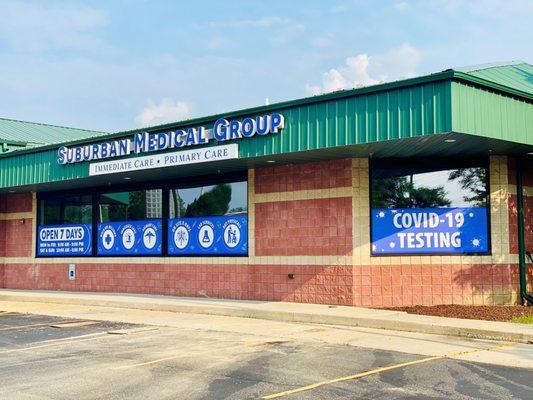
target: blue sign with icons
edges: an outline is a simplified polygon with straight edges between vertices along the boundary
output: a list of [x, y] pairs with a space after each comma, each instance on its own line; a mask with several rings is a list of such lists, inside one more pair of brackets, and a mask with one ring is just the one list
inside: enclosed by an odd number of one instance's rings
[[39, 226], [37, 238], [37, 256], [51, 256], [55, 257], [68, 256], [80, 256], [91, 255], [92, 251], [92, 228], [91, 224], [71, 224], [67, 225], [59, 225]]
[[487, 215], [487, 207], [472, 207], [468, 208], [423, 208], [393, 209], [372, 209], [372, 255], [397, 254], [428, 254], [453, 253], [457, 254], [468, 253], [485, 253], [489, 251], [489, 245]]
[[162, 221], [159, 219], [150, 219], [152, 220], [132, 221], [116, 222], [98, 223], [98, 255], [160, 255], [162, 251], [162, 239], [161, 235], [162, 231]]
[[248, 221], [247, 214], [236, 215], [169, 219], [168, 229], [168, 253], [172, 255], [248, 255]]

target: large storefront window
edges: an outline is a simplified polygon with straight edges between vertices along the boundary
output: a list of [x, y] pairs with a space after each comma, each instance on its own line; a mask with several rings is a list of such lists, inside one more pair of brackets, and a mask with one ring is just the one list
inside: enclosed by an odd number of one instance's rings
[[371, 230], [373, 255], [404, 254], [451, 254], [487, 253], [490, 249], [490, 237], [488, 227], [488, 207], [487, 168], [483, 162], [460, 166], [443, 162], [438, 165], [424, 161], [406, 164], [380, 161], [373, 163], [371, 174]]
[[242, 174], [235, 174], [225, 177], [207, 177], [198, 181], [206, 183], [201, 186], [189, 187], [185, 181], [142, 190], [126, 187], [112, 192], [107, 189], [80, 192], [39, 194], [37, 256], [143, 256], [180, 255], [201, 256], [205, 255], [240, 256], [248, 254], [248, 207], [247, 184]]
[[168, 250], [170, 255], [246, 255], [248, 251], [247, 182], [235, 182], [214, 185], [180, 189], [181, 188], [171, 188], [169, 192]]
[[99, 198], [98, 209], [99, 218], [98, 223], [98, 245], [97, 250], [99, 255], [162, 255], [162, 189], [149, 190], [127, 191], [101, 194]]
[[56, 257], [67, 256], [83, 256], [92, 254], [92, 195], [65, 195], [63, 196], [52, 196], [41, 199], [39, 207], [40, 212], [39, 219], [39, 225], [37, 231], [37, 255], [42, 256], [52, 256]]

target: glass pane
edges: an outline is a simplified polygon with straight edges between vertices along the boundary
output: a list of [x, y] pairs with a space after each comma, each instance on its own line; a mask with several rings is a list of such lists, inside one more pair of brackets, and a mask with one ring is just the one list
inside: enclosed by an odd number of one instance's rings
[[64, 201], [63, 212], [63, 223], [66, 224], [91, 223], [92, 219], [92, 195], [85, 195], [83, 196], [69, 196], [65, 197]]
[[169, 218], [192, 217], [247, 214], [247, 182], [236, 182], [214, 185], [183, 189], [170, 189], [169, 194]]
[[137, 191], [107, 193], [100, 196], [99, 208], [100, 216], [100, 222], [126, 221], [133, 220], [140, 220], [157, 218], [161, 218], [162, 189], [153, 189], [155, 190]]
[[73, 224], [88, 223], [92, 221], [92, 195], [66, 195], [59, 197], [54, 197], [41, 200], [41, 206], [40, 211], [41, 215], [40, 224], [45, 225]]
[[413, 169], [377, 169], [373, 171], [372, 188], [372, 208], [430, 208], [453, 207], [483, 207], [487, 205], [486, 169], [481, 167], [466, 168], [432, 171]]
[[41, 200], [40, 211], [41, 215], [40, 216], [40, 225], [57, 225], [61, 224], [61, 203], [60, 199], [45, 199]]

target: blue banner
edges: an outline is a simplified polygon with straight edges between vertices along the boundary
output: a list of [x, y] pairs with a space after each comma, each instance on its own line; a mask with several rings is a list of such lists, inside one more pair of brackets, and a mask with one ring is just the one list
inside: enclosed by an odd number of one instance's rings
[[248, 218], [246, 213], [240, 215], [185, 218], [169, 219], [168, 234], [168, 253], [171, 255], [248, 255]]
[[472, 207], [470, 208], [446, 208], [372, 209], [372, 254], [376, 255], [385, 254], [400, 254], [485, 253], [489, 250], [487, 211], [486, 207]]
[[160, 219], [150, 219], [152, 220], [132, 221], [116, 222], [98, 223], [98, 245], [97, 247], [98, 255], [160, 255], [162, 251], [162, 223]]
[[92, 228], [91, 224], [74, 224], [70, 225], [59, 225], [39, 226], [37, 238], [37, 256], [52, 256], [56, 257], [67, 256], [80, 256], [91, 255], [92, 251]]

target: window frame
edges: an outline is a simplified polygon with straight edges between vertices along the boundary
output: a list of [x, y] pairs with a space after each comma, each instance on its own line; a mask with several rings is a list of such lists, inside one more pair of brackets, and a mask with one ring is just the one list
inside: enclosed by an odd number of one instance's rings
[[[433, 159], [425, 158], [411, 158], [407, 159], [399, 158], [369, 158], [369, 172], [368, 176], [369, 192], [369, 198], [368, 202], [369, 212], [369, 241], [370, 247], [369, 252], [371, 258], [390, 257], [431, 256], [492, 256], [492, 250], [491, 204], [490, 177], [490, 161], [489, 157], [475, 157], [468, 159], [463, 159], [437, 158]], [[373, 169], [392, 169], [400, 167], [409, 168], [414, 168], [422, 166], [441, 168], [440, 170], [464, 168], [472, 168], [481, 167], [486, 169], [486, 174], [485, 179], [487, 203], [486, 207], [488, 251], [482, 252], [446, 253], [447, 252], [424, 253], [417, 252], [409, 253], [398, 253], [376, 254], [372, 253], [372, 234], [373, 230], [372, 213], [373, 194], [372, 189]]]
[[[61, 196], [68, 192], [69, 195], [91, 195], [92, 205], [92, 235], [91, 239], [92, 253], [85, 255], [76, 255], [63, 257], [95, 258], [152, 257], [168, 257], [177, 258], [190, 257], [194, 258], [203, 257], [249, 257], [249, 250], [247, 254], [233, 255], [182, 255], [168, 254], [168, 231], [169, 209], [169, 189], [173, 188], [186, 189], [206, 185], [214, 185], [222, 183], [232, 183], [245, 181], [248, 189], [249, 182], [247, 171], [239, 171], [225, 174], [208, 175], [191, 178], [191, 177], [170, 180], [146, 182], [130, 182], [123, 184], [89, 187], [70, 190], [59, 190], [43, 192], [37, 192], [37, 212], [35, 238], [35, 258], [45, 258], [62, 257], [57, 255], [38, 255], [38, 242], [37, 233], [41, 223], [42, 200]], [[125, 191], [138, 191], [152, 189], [162, 189], [162, 208], [161, 212], [162, 228], [162, 247], [160, 255], [147, 254], [139, 255], [128, 254], [118, 255], [97, 255], [98, 234], [99, 200], [101, 194]], [[247, 190], [246, 197], [248, 212], [249, 210], [249, 190]], [[247, 235], [250, 239], [250, 230], [248, 225]]]

